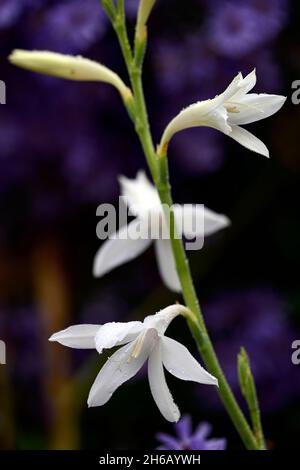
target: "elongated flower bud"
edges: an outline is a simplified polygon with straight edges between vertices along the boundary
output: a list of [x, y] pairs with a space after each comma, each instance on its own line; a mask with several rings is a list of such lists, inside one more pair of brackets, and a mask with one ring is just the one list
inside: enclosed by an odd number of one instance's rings
[[137, 37], [142, 36], [144, 31], [144, 28], [147, 23], [148, 19], [156, 1], [157, 0], [141, 0], [139, 6], [137, 21], [136, 33]]
[[95, 81], [104, 82], [112, 85], [117, 88], [125, 102], [132, 96], [131, 91], [116, 73], [98, 62], [79, 56], [74, 56], [45, 51], [29, 51], [17, 49], [13, 51], [9, 57], [9, 61], [16, 66], [36, 72], [65, 79], [77, 81]]

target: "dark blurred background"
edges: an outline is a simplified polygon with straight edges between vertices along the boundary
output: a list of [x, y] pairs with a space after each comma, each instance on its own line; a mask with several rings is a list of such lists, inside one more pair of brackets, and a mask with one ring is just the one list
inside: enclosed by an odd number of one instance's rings
[[[100, 243], [96, 236], [96, 207], [103, 202], [116, 203], [119, 191], [117, 177], [120, 173], [132, 178], [145, 163], [139, 144], [116, 92], [104, 84], [70, 82], [38, 75], [15, 68], [5, 60], [13, 48], [44, 49], [87, 56], [111, 67], [127, 80], [116, 40], [98, 0], [0, 0], [0, 77], [7, 85], [7, 104], [0, 107], [0, 337], [7, 344], [7, 365], [0, 365], [0, 447], [21, 449], [86, 448], [156, 448], [155, 434], [159, 431], [172, 432], [172, 426], [164, 420], [154, 405], [144, 373], [119, 389], [107, 406], [88, 410], [86, 403], [88, 391], [103, 361], [95, 352], [73, 351], [47, 342], [51, 333], [74, 323], [98, 323], [142, 318], [178, 298], [162, 287], [151, 249], [138, 259], [98, 280], [92, 278], [92, 261]], [[236, 357], [241, 344], [248, 350], [256, 380], [269, 448], [286, 449], [298, 445], [300, 414], [300, 367], [291, 363], [291, 341], [300, 338], [300, 296], [299, 273], [300, 251], [299, 174], [300, 165], [299, 152], [300, 107], [291, 103], [292, 82], [300, 78], [299, 2], [286, 0], [158, 0], [149, 25], [149, 48], [145, 65], [145, 88], [154, 138], [158, 140], [166, 124], [182, 107], [198, 100], [214, 96], [225, 88], [237, 72], [249, 73], [256, 66], [258, 80], [255, 92], [285, 94], [288, 98], [283, 110], [273, 117], [248, 127], [270, 147], [270, 160], [250, 152], [214, 130], [196, 129], [179, 134], [172, 142], [169, 155], [175, 202], [201, 203], [231, 217], [232, 227], [207, 239], [203, 250], [189, 254], [198, 294], [222, 364], [237, 395]], [[214, 435], [228, 438], [228, 448], [239, 450], [242, 446], [214, 390], [167, 377], [181, 410], [192, 415], [195, 424], [205, 420], [213, 425]], [[170, 334], [184, 342], [197, 355], [189, 333], [180, 319], [170, 327]], [[138, 0], [125, 0], [129, 26], [133, 30]]]

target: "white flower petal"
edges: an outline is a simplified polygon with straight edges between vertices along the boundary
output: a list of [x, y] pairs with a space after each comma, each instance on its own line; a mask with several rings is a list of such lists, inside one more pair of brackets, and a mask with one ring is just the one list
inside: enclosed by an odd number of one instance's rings
[[154, 315], [150, 315], [145, 318], [143, 322], [146, 328], [155, 328], [161, 336], [163, 335], [171, 322], [174, 318], [181, 314], [185, 308], [179, 304], [175, 304], [167, 307], [161, 310]]
[[176, 377], [182, 380], [198, 382], [199, 383], [211, 385], [218, 385], [217, 379], [206, 371], [196, 360], [190, 353], [187, 348], [180, 343], [168, 337], [164, 336], [161, 341], [162, 345], [162, 360], [164, 365], [169, 372]]
[[236, 101], [234, 99], [230, 103], [234, 112], [230, 112], [230, 105], [228, 109], [229, 113], [229, 120], [230, 124], [244, 125], [264, 119], [274, 114], [282, 107], [286, 100], [286, 97], [280, 95], [260, 94], [249, 94]]
[[129, 225], [122, 228], [110, 238], [103, 243], [96, 255], [94, 260], [93, 273], [95, 277], [100, 277], [115, 268], [135, 258], [147, 249], [151, 243], [151, 239], [131, 239], [127, 237], [128, 229], [131, 233], [135, 233], [140, 223], [139, 219], [135, 219]]
[[230, 137], [232, 138], [242, 145], [250, 150], [267, 157], [269, 157], [269, 152], [265, 144], [259, 139], [251, 133], [243, 128], [238, 126], [232, 126], [232, 131]]
[[49, 339], [49, 341], [56, 341], [65, 346], [73, 348], [84, 349], [95, 349], [95, 337], [97, 333], [101, 327], [101, 325], [80, 324], [80, 325], [71, 326], [65, 329], [53, 334]]
[[235, 94], [239, 92], [241, 84], [242, 84], [244, 79], [243, 78], [241, 73], [239, 72], [234, 78], [227, 88], [226, 88], [224, 92], [219, 95], [218, 95], [212, 100], [211, 100], [213, 103], [212, 107], [217, 107], [224, 104], [224, 102], [228, 101], [231, 97], [237, 95]]
[[204, 232], [205, 236], [211, 235], [212, 234], [226, 227], [231, 223], [229, 218], [226, 215], [217, 213], [205, 207], [204, 210]]
[[224, 228], [230, 224], [230, 221], [227, 216], [215, 212], [199, 204], [187, 204], [183, 205], [176, 205], [174, 208], [175, 219], [177, 224], [179, 233], [183, 232], [186, 237], [201, 237], [210, 235]]
[[90, 391], [88, 399], [88, 406], [92, 407], [104, 405], [111, 397], [118, 387], [131, 378], [137, 373], [149, 356], [158, 339], [157, 332], [152, 329], [147, 331], [146, 331], [143, 337], [139, 337], [134, 341], [122, 347], [109, 358], [100, 371]]
[[121, 193], [123, 197], [125, 197], [130, 209], [132, 214], [142, 217], [146, 216], [148, 214], [149, 210], [160, 209], [160, 201], [158, 193], [156, 189], [146, 176], [145, 172], [141, 170], [137, 174], [136, 179], [130, 179], [124, 176], [119, 176], [119, 181], [121, 188]]
[[95, 342], [96, 348], [99, 354], [102, 354], [103, 349], [107, 349], [124, 344], [133, 340], [140, 334], [143, 328], [142, 322], [136, 321], [124, 323], [120, 322], [115, 322], [107, 323], [100, 327], [95, 337]]
[[257, 79], [256, 74], [256, 69], [255, 69], [251, 72], [244, 78], [240, 81], [238, 90], [235, 94], [231, 96], [230, 101], [238, 98], [243, 96], [253, 89], [255, 87]]
[[171, 240], [165, 239], [166, 240], [159, 239], [154, 241], [155, 247], [156, 255], [159, 271], [163, 281], [168, 288], [173, 291], [177, 292], [181, 292], [181, 287], [179, 279], [177, 272], [174, 258], [171, 245]]
[[164, 147], [176, 133], [185, 129], [202, 126], [211, 127], [228, 135], [231, 129], [227, 122], [228, 117], [226, 109], [221, 105], [224, 100], [221, 95], [211, 100], [207, 100], [194, 103], [184, 109], [169, 123], [164, 132], [160, 144], [159, 149], [163, 150]]
[[164, 372], [162, 363], [161, 348], [160, 340], [154, 349], [153, 349], [148, 362], [148, 374], [150, 389], [153, 397], [161, 413], [165, 419], [171, 422], [177, 422], [180, 417], [180, 413], [178, 408], [175, 403], [167, 385]]

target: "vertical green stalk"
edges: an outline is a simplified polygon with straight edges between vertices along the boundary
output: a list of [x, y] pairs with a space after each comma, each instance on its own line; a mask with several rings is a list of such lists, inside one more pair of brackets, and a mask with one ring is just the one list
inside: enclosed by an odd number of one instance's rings
[[[194, 320], [188, 320], [188, 325], [207, 368], [210, 372], [218, 378], [219, 384], [219, 392], [221, 399], [239, 434], [247, 449], [258, 450], [263, 448], [257, 441], [246, 420], [237, 402], [223, 373], [207, 331], [196, 293], [188, 261], [185, 252], [182, 240], [176, 236], [174, 220], [174, 216], [171, 209], [170, 226], [170, 235], [173, 253], [179, 278], [181, 283], [182, 292], [186, 305], [194, 314]], [[146, 34], [144, 39], [144, 43], [135, 48], [135, 54], [133, 54], [129, 41], [125, 22], [124, 7], [124, 0], [118, 0], [117, 13], [113, 21], [113, 25], [116, 32], [128, 71], [133, 91], [135, 103], [134, 107], [135, 113], [135, 128], [140, 140], [152, 177], [160, 196], [161, 203], [171, 208], [173, 203], [169, 178], [167, 157], [159, 158], [156, 153], [151, 134], [142, 83], [142, 63], [140, 51], [146, 49]]]

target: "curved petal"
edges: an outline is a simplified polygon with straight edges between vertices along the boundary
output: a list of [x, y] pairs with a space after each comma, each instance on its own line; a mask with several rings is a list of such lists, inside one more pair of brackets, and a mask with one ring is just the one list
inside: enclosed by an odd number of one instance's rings
[[245, 129], [241, 127], [237, 126], [232, 126], [232, 131], [229, 136], [245, 147], [252, 151], [262, 155], [269, 158], [269, 152], [267, 148], [263, 142], [251, 133]]
[[255, 87], [257, 79], [256, 74], [256, 69], [255, 69], [251, 72], [245, 77], [240, 81], [238, 90], [235, 94], [231, 96], [230, 101], [232, 101], [245, 95]]
[[71, 326], [65, 329], [53, 334], [49, 339], [49, 341], [56, 341], [65, 346], [73, 348], [84, 349], [95, 349], [95, 337], [98, 331], [101, 327], [101, 325], [81, 324], [83, 325], [79, 325]]
[[140, 336], [134, 341], [122, 347], [118, 350], [109, 358], [100, 371], [90, 391], [88, 399], [88, 406], [91, 407], [100, 406], [106, 403], [111, 397], [114, 392], [125, 382], [135, 375], [143, 365], [151, 352], [158, 338], [156, 331], [152, 329], [145, 332], [145, 334]]
[[166, 383], [165, 376], [163, 368], [161, 352], [161, 342], [159, 341], [156, 346], [153, 350], [149, 358], [148, 365], [148, 375], [150, 388], [153, 398], [157, 405], [161, 413], [165, 419], [171, 422], [177, 422], [180, 417], [180, 413], [175, 403]]
[[219, 95], [217, 95], [212, 101], [211, 99], [212, 103], [211, 109], [213, 109], [221, 105], [225, 102], [228, 101], [239, 92], [241, 85], [245, 79], [244, 80], [240, 71], [233, 79], [224, 92]]
[[147, 249], [151, 243], [151, 239], [145, 239], [141, 238], [135, 239], [128, 238], [128, 230], [131, 234], [137, 233], [140, 222], [137, 218], [128, 225], [122, 228], [115, 234], [103, 243], [96, 255], [94, 260], [93, 273], [95, 277], [100, 277], [117, 267], [135, 258]]
[[[235, 101], [232, 101], [228, 107], [229, 119], [230, 124], [243, 125], [258, 121], [266, 118], [274, 114], [282, 107], [286, 100], [286, 97], [280, 95], [260, 94], [249, 94]], [[230, 105], [232, 105], [233, 112], [230, 112]]]
[[175, 317], [183, 313], [183, 310], [187, 308], [182, 305], [178, 304], [174, 304], [167, 307], [161, 310], [154, 315], [150, 315], [145, 318], [143, 322], [146, 328], [155, 328], [161, 336], [163, 335], [171, 322]]
[[160, 207], [160, 201], [158, 193], [155, 187], [149, 180], [143, 170], [140, 170], [137, 174], [135, 179], [130, 179], [124, 176], [119, 176], [119, 181], [121, 188], [121, 193], [123, 197], [125, 197], [127, 203], [130, 209], [132, 214], [137, 215], [143, 217], [149, 210], [157, 208], [158, 210]]
[[101, 354], [104, 349], [108, 349], [117, 346], [121, 345], [134, 340], [141, 332], [144, 328], [142, 322], [136, 321], [124, 323], [120, 322], [113, 322], [107, 323], [99, 328], [97, 333], [95, 337], [95, 343], [97, 351]]
[[174, 212], [177, 225], [179, 227], [178, 232], [183, 233], [187, 237], [201, 237], [210, 235], [230, 225], [230, 221], [227, 216], [215, 212], [199, 204], [186, 204], [182, 205], [176, 205], [174, 208]]
[[163, 281], [168, 288], [173, 291], [177, 292], [181, 292], [181, 288], [180, 283], [176, 269], [174, 258], [171, 246], [171, 241], [167, 239], [160, 239], [155, 241], [155, 248], [157, 261], [160, 274]]
[[161, 341], [162, 345], [162, 360], [164, 365], [169, 372], [176, 377], [182, 380], [198, 382], [199, 383], [213, 385], [217, 385], [218, 383], [217, 379], [206, 371], [195, 359], [190, 353], [187, 348], [178, 342], [168, 337], [164, 336]]

